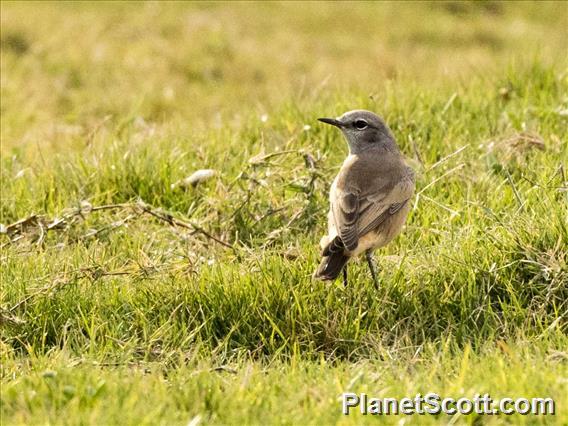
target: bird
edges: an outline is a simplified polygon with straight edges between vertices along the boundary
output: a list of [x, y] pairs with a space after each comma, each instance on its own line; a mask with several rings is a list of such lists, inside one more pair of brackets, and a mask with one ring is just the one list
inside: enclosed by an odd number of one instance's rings
[[364, 253], [374, 285], [378, 287], [376, 271], [373, 255], [375, 249], [385, 246], [395, 238], [401, 231], [411, 207], [411, 199], [415, 190], [415, 175], [413, 169], [407, 165], [391, 131], [383, 119], [372, 112], [365, 110], [354, 110], [345, 113], [337, 118], [318, 118], [319, 121], [339, 128], [347, 141], [349, 152], [330, 188], [329, 196], [328, 231], [321, 239], [320, 243], [322, 260], [314, 274], [316, 278], [326, 281], [334, 281], [343, 270], [343, 284], [348, 285], [347, 266], [349, 260]]

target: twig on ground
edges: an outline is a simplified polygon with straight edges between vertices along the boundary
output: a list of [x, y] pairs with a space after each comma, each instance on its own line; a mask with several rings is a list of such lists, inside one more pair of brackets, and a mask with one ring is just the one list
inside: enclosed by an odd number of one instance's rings
[[199, 233], [221, 245], [228, 248], [235, 249], [232, 245], [213, 235], [197, 224], [177, 219], [167, 212], [162, 212], [155, 208], [141, 201], [137, 203], [123, 203], [95, 206], [85, 203], [80, 208], [72, 210], [61, 217], [51, 220], [47, 217], [35, 214], [9, 225], [2, 227], [1, 233], [7, 235], [12, 243], [20, 239], [30, 228], [40, 233], [37, 239], [37, 244], [41, 244], [45, 240], [46, 232], [58, 229], [63, 229], [71, 223], [78, 217], [85, 218], [86, 214], [98, 211], [124, 209], [130, 209], [135, 212], [124, 219], [117, 221], [98, 230], [89, 233], [84, 237], [90, 237], [109, 229], [114, 229], [123, 225], [127, 222], [143, 214], [148, 214], [159, 220], [167, 223], [172, 226], [185, 228]]
[[161, 213], [151, 208], [145, 204], [138, 204], [138, 206], [142, 208], [144, 213], [145, 212], [149, 214], [158, 219], [166, 222], [172, 226], [177, 226], [196, 231], [202, 234], [207, 238], [211, 239], [216, 242], [228, 248], [235, 249], [232, 245], [214, 236], [205, 230], [201, 227], [193, 223], [187, 222], [174, 218], [171, 214], [167, 213]]
[[[0, 309], [1, 319], [9, 320], [15, 318], [11, 313], [18, 309], [22, 305], [34, 298], [42, 294], [48, 293], [66, 285], [72, 282], [87, 278], [95, 281], [103, 277], [126, 276], [133, 276], [137, 275], [142, 278], [147, 278], [150, 276], [149, 271], [160, 271], [160, 266], [164, 266], [168, 268], [175, 266], [175, 262], [169, 264], [147, 267], [140, 265], [135, 269], [127, 270], [105, 270], [98, 265], [80, 268], [58, 274], [52, 279], [50, 283], [32, 292], [7, 309], [3, 308]], [[42, 277], [43, 280], [49, 278], [49, 275]]]

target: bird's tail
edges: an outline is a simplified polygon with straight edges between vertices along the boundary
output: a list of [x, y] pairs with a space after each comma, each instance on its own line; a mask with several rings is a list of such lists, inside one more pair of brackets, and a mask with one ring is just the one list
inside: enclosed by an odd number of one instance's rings
[[321, 262], [319, 266], [314, 275], [317, 278], [328, 281], [334, 280], [338, 277], [342, 270], [345, 265], [350, 258], [341, 252], [335, 252], [337, 253], [332, 253], [327, 256], [323, 257]]

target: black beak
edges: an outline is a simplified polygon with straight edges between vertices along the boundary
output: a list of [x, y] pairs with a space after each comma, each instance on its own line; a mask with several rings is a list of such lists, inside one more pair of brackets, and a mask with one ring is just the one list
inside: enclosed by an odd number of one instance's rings
[[342, 127], [343, 123], [340, 121], [336, 119], [330, 118], [318, 118], [318, 121], [338, 127]]

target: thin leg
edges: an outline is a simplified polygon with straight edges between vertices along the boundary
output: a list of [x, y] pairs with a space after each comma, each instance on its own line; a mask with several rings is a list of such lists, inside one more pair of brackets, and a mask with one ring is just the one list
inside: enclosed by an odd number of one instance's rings
[[371, 250], [367, 250], [365, 254], [366, 259], [369, 267], [372, 278], [375, 285], [378, 288], [379, 285], [376, 276], [375, 263], [374, 265], [373, 253]]
[[343, 268], [343, 281], [345, 288], [348, 284], [348, 279], [347, 266], [346, 264]]

